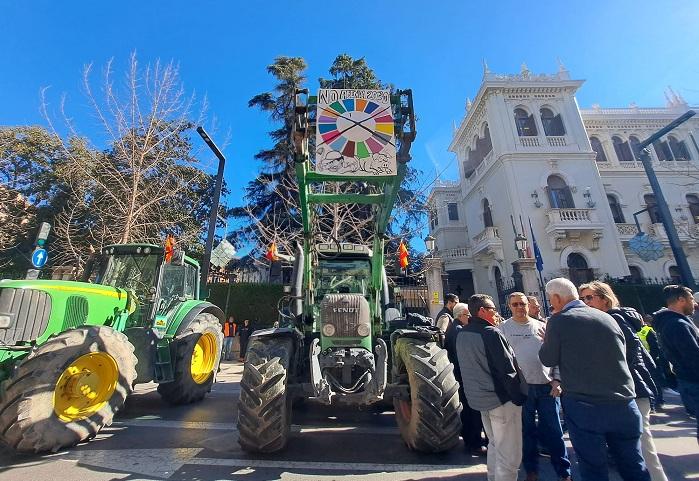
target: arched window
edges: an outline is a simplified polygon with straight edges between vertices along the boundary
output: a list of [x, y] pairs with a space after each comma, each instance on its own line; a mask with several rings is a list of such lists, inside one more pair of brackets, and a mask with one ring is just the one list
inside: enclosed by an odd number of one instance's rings
[[632, 282], [637, 283], [642, 283], [643, 281], [643, 275], [639, 267], [635, 266], [629, 266], [630, 275]]
[[623, 212], [616, 196], [607, 193], [607, 198], [613, 217], [614, 222], [618, 224], [621, 223], [625, 223]]
[[517, 129], [519, 136], [536, 136], [538, 135], [533, 116], [528, 114], [525, 110], [521, 108], [514, 109], [514, 116]]
[[671, 280], [673, 284], [682, 284], [682, 277], [680, 271], [678, 267], [673, 265], [669, 267], [669, 272]]
[[485, 123], [484, 132], [483, 143], [484, 147], [484, 151], [486, 155], [492, 150], [492, 142], [491, 137], [489, 131], [489, 127], [487, 123]]
[[567, 259], [567, 263], [569, 270], [569, 279], [577, 286], [584, 283], [592, 281], [594, 277], [592, 270], [588, 266], [586, 259], [580, 253], [570, 253]]
[[668, 136], [668, 140], [669, 146], [675, 159], [680, 161], [691, 160], [690, 155], [684, 141], [679, 141], [676, 137], [671, 135], [672, 136]]
[[483, 199], [483, 215], [484, 227], [493, 227], [492, 211], [491, 210], [488, 199]]
[[644, 197], [644, 201], [648, 210], [648, 213], [652, 223], [661, 223], [661, 217], [658, 205], [655, 196], [652, 194], [645, 194]]
[[629, 146], [628, 142], [624, 141], [618, 136], [614, 136], [612, 139], [614, 147], [618, 160], [621, 162], [633, 161], [634, 159]]
[[630, 136], [629, 138], [629, 142], [632, 153], [636, 160], [641, 161], [641, 157], [640, 140], [635, 136]]
[[541, 108], [540, 111], [541, 120], [544, 128], [545, 135], [550, 136], [561, 136], [565, 135], [565, 131], [562, 120], [560, 114], [556, 115], [548, 108]]
[[570, 189], [562, 178], [557, 175], [551, 175], [547, 180], [548, 195], [551, 208], [575, 208]]
[[699, 224], [699, 196], [692, 194], [687, 194], [686, 197], [691, 215], [694, 221], [694, 223]]
[[666, 161], [673, 160], [672, 152], [667, 142], [665, 141], [658, 140], [653, 143], [654, 149], [659, 160], [662, 161]]
[[607, 162], [607, 158], [602, 145], [601, 141], [596, 137], [590, 137], [590, 142], [593, 150], [596, 154], [596, 162]]

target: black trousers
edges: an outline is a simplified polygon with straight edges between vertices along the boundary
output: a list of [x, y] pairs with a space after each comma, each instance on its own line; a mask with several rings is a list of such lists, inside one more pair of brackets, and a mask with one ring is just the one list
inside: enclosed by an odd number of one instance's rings
[[482, 446], [487, 446], [488, 442], [487, 438], [482, 437], [483, 426], [480, 412], [473, 409], [469, 406], [463, 389], [459, 386], [459, 397], [463, 408], [460, 415], [462, 424], [462, 428], [461, 435], [463, 439], [465, 449], [470, 450], [476, 449]]

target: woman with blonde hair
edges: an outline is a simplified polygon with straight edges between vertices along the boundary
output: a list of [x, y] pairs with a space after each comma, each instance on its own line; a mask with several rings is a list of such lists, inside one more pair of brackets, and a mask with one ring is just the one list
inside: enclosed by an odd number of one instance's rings
[[634, 308], [621, 307], [617, 297], [609, 285], [600, 281], [594, 281], [589, 283], [583, 284], [579, 287], [580, 299], [589, 306], [607, 313], [616, 320], [625, 338], [627, 363], [633, 379], [636, 396], [636, 402], [643, 418], [643, 431], [641, 437], [641, 449], [652, 481], [668, 481], [663, 469], [659, 460], [650, 428], [651, 397], [658, 391], [649, 371], [656, 366], [646, 366], [646, 362], [652, 363], [650, 356], [644, 356], [644, 349], [640, 340], [632, 326], [636, 324], [642, 317]]

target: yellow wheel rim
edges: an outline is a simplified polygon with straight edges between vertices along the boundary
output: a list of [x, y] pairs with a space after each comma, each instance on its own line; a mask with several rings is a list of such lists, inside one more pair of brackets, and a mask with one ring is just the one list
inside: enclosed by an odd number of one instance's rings
[[118, 383], [119, 372], [117, 364], [112, 356], [103, 352], [95, 352], [81, 356], [75, 360], [63, 371], [56, 384], [54, 394], [54, 413], [64, 422], [78, 421], [90, 417], [105, 406], [113, 394]]
[[193, 349], [191, 361], [191, 375], [193, 380], [198, 384], [203, 384], [208, 380], [213, 372], [218, 349], [216, 337], [210, 333], [203, 333], [200, 337]]

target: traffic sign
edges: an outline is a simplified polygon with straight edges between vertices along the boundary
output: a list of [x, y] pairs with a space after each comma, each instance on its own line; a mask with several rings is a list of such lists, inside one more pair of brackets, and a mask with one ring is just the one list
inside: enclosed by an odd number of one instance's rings
[[40, 269], [45, 265], [48, 259], [48, 254], [46, 250], [42, 248], [38, 248], [33, 251], [32, 257], [32, 263], [35, 268]]
[[229, 242], [224, 238], [213, 250], [211, 254], [211, 258], [210, 262], [214, 265], [221, 268], [225, 267], [234, 257], [236, 253], [235, 247]]

